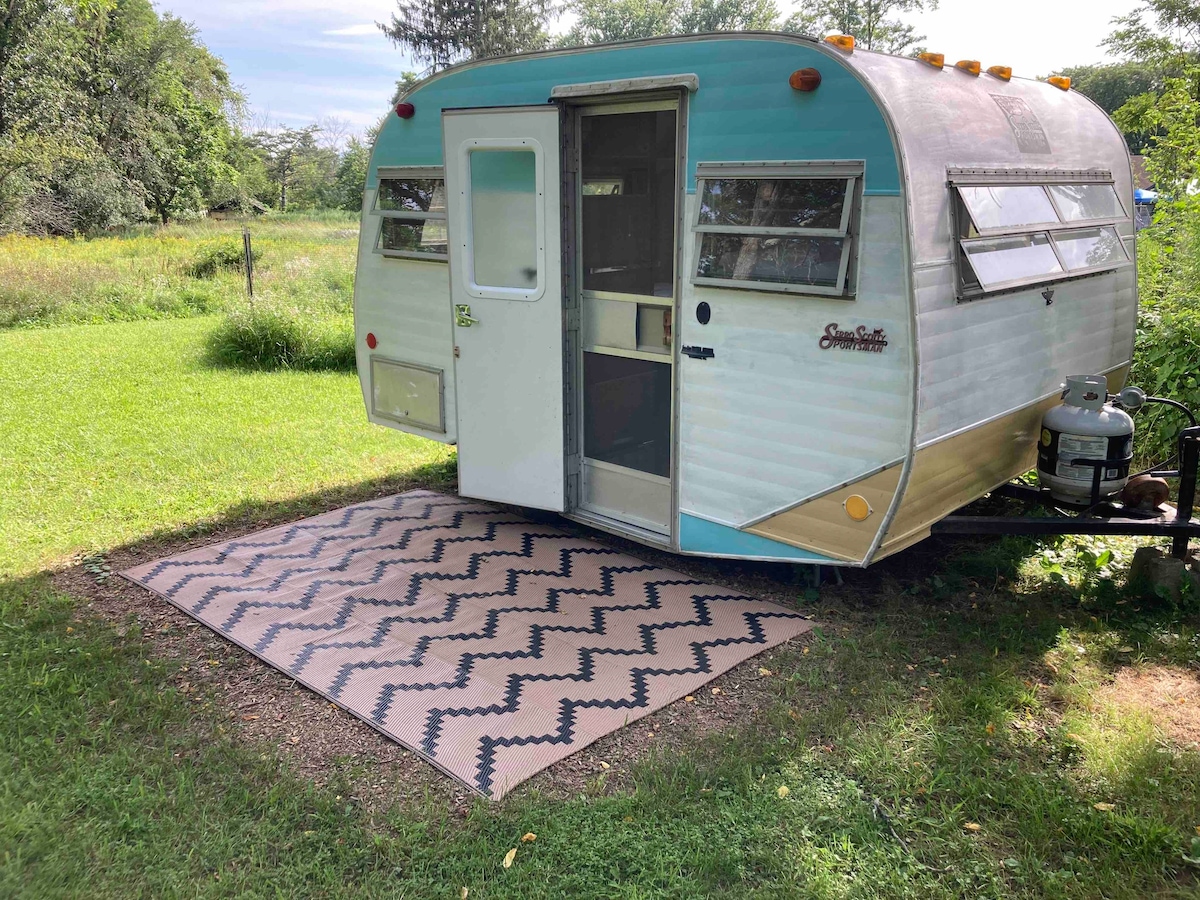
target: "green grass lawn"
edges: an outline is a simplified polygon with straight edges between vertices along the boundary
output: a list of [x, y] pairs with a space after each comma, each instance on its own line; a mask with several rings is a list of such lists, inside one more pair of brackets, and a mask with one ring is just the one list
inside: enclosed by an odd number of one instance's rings
[[[1124, 675], [1170, 673], [1195, 680], [1200, 663], [1197, 605], [1142, 599], [1122, 584], [1133, 542], [1036, 544], [1024, 541], [924, 544], [818, 592], [795, 587], [788, 567], [681, 562], [708, 579], [746, 578], [813, 613], [822, 623], [812, 638], [774, 653], [758, 702], [732, 726], [682, 747], [648, 752], [623, 782], [599, 772], [578, 794], [549, 796], [524, 787], [499, 804], [476, 801], [465, 818], [437, 797], [361, 804], [355, 782], [379, 764], [368, 757], [344, 761], [321, 786], [292, 772], [276, 748], [245, 743], [218, 696], [180, 690], [180, 662], [156, 653], [162, 635], [91, 617], [82, 601], [53, 587], [45, 569], [126, 544], [306, 514], [323, 505], [412, 484], [453, 485], [453, 457], [448, 449], [366, 424], [356, 377], [338, 372], [255, 372], [209, 366], [204, 346], [218, 319], [205, 317], [0, 331], [0, 573], [0, 703], [0, 897], [358, 898], [495, 898], [1104, 898], [1196, 897], [1200, 859], [1200, 749], [1169, 727], [1162, 710], [1118, 689]], [[520, 848], [511, 869], [500, 864], [511, 847]]]
[[62, 328], [0, 331], [0, 502], [0, 572], [25, 573], [73, 553], [98, 551], [160, 531], [231, 516], [233, 510], [376, 480], [450, 458], [448, 448], [368, 424], [357, 378], [346, 373], [252, 372], [209, 367], [204, 360], [205, 336], [216, 326], [211, 317]]

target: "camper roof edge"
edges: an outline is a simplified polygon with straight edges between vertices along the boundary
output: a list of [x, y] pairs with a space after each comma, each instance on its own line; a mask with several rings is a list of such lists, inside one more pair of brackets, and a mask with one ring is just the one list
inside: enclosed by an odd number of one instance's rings
[[643, 92], [682, 88], [693, 94], [699, 89], [699, 76], [693, 73], [639, 77], [623, 79], [559, 85], [553, 87], [550, 94], [550, 100], [568, 99], [622, 93]]

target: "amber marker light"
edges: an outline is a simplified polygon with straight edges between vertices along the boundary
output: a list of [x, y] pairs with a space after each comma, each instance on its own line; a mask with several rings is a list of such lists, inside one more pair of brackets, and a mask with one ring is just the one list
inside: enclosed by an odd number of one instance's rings
[[820, 86], [822, 79], [819, 71], [815, 68], [808, 67], [800, 69], [792, 73], [789, 79], [789, 84], [794, 90], [806, 92], [810, 92], [815, 90]]
[[850, 54], [855, 48], [855, 39], [853, 36], [837, 34], [825, 36], [824, 41]]
[[413, 104], [406, 102], [400, 102], [395, 107], [395, 111], [398, 117], [405, 119], [411, 119], [415, 113], [415, 107]]
[[377, 340], [376, 336], [372, 333], [368, 333], [366, 336], [366, 343], [369, 349], [374, 350], [377, 346]]
[[864, 521], [874, 512], [869, 503], [863, 496], [856, 494], [852, 494], [843, 503], [844, 510], [853, 521], [860, 522]]
[[1070, 90], [1071, 86], [1071, 78], [1066, 76], [1051, 76], [1046, 79], [1048, 83], [1064, 91]]
[[1012, 71], [1011, 67], [995, 65], [991, 66], [986, 70], [988, 74], [1001, 80], [1008, 81], [1012, 78]]
[[974, 76], [978, 76], [981, 71], [981, 63], [977, 60], [961, 60], [954, 64], [956, 68]]
[[945, 61], [944, 54], [928, 52], [919, 53], [917, 58], [931, 66], [938, 69], [943, 69]]

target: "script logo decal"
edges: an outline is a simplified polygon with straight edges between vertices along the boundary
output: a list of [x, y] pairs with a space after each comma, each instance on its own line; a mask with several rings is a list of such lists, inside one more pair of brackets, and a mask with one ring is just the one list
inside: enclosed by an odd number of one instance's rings
[[819, 339], [819, 347], [824, 350], [833, 349], [853, 350], [877, 353], [881, 353], [888, 344], [886, 333], [883, 328], [875, 328], [869, 332], [867, 326], [859, 325], [853, 330], [839, 330], [839, 323], [831, 323], [826, 326], [823, 336]]

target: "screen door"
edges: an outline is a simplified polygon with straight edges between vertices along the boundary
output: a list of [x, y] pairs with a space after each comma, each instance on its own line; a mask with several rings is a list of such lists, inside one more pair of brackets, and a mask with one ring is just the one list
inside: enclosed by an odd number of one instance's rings
[[581, 442], [579, 509], [662, 535], [669, 535], [672, 504], [673, 360], [677, 199], [677, 102], [665, 102], [580, 108], [578, 120], [578, 251], [582, 317], [581, 358], [579, 362]]

